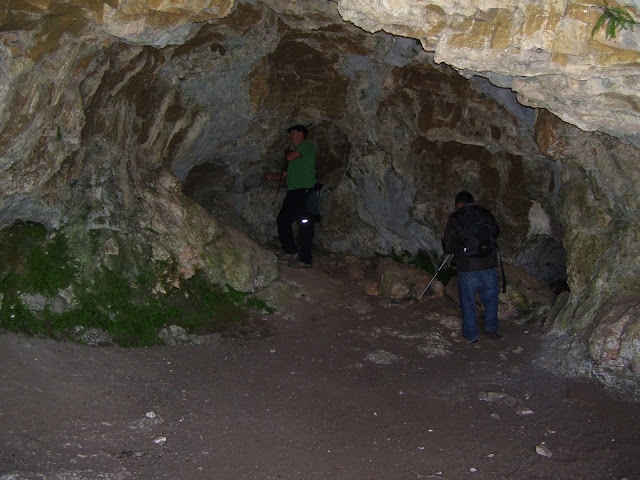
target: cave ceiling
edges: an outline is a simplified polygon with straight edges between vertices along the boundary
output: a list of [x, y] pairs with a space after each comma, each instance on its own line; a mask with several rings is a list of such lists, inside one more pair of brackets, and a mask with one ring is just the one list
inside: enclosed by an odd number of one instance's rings
[[[615, 38], [607, 39], [604, 28], [592, 36], [592, 29], [604, 9], [599, 3], [578, 1], [518, 2], [513, 0], [473, 1], [428, 1], [404, 0], [390, 1], [341, 0], [334, 2], [267, 0], [267, 4], [293, 29], [314, 30], [347, 21], [367, 32], [385, 31], [394, 35], [418, 39], [425, 51], [433, 53], [435, 62], [448, 64], [465, 76], [481, 75], [498, 86], [513, 89], [522, 105], [547, 109], [563, 120], [586, 131], [601, 131], [639, 146], [640, 142], [640, 32], [629, 29], [619, 31]], [[194, 25], [227, 16], [238, 4], [228, 0], [168, 0], [162, 1], [136, 0], [97, 2], [84, 0], [68, 1], [48, 0], [12, 1], [4, 4], [0, 17], [3, 31], [13, 31], [17, 42], [21, 35], [19, 27], [38, 21], [41, 25], [40, 35], [46, 36], [50, 49], [63, 33], [79, 35], [87, 32], [120, 39], [132, 44], [162, 47], [183, 44], [189, 37]], [[626, 1], [619, 4], [637, 19], [640, 1]], [[3, 48], [10, 50], [16, 46], [6, 39]]]

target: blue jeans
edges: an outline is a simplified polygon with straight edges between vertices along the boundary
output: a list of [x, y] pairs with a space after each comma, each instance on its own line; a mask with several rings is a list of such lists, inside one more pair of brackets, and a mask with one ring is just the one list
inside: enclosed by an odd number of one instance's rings
[[464, 337], [471, 341], [478, 339], [478, 330], [476, 324], [475, 297], [477, 292], [481, 301], [484, 306], [484, 330], [488, 332], [492, 331], [497, 333], [498, 327], [498, 296], [499, 292], [498, 273], [496, 268], [488, 270], [465, 272], [458, 272], [458, 285], [460, 304], [462, 312], [463, 324], [463, 333]]

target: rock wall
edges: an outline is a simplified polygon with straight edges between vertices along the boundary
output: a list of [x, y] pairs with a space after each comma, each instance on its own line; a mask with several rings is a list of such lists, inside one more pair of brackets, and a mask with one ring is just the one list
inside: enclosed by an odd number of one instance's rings
[[[582, 1], [524, 2], [501, 0], [474, 2], [439, 0], [424, 2], [409, 1], [389, 2], [354, 0], [340, 0], [338, 4], [341, 17], [371, 32], [382, 30], [398, 35], [420, 39], [425, 50], [434, 51], [436, 63], [444, 62], [463, 72], [484, 75], [497, 85], [513, 89], [522, 104], [549, 110], [565, 121], [588, 131], [596, 130], [623, 137], [639, 146], [638, 125], [638, 60], [640, 56], [640, 36], [630, 29], [619, 31], [615, 38], [607, 39], [604, 28], [591, 35], [594, 26], [603, 12], [603, 4]], [[635, 0], [618, 2], [634, 17], [639, 19], [640, 3]]]
[[567, 253], [567, 273], [571, 293], [556, 308], [557, 313], [548, 326], [550, 331], [555, 334], [551, 357], [567, 369], [596, 376], [608, 384], [633, 395], [637, 395], [640, 353], [639, 320], [637, 310], [640, 292], [640, 258], [637, 247], [640, 237], [639, 198], [635, 193], [640, 177], [638, 150], [611, 137], [599, 133], [587, 134], [547, 113], [540, 112], [536, 123], [537, 137], [542, 150], [561, 165], [562, 184], [559, 199], [560, 210], [565, 228], [564, 243]]
[[[144, 262], [170, 262], [176, 265], [166, 282], [174, 285], [201, 269], [214, 281], [245, 291], [253, 291], [271, 283], [277, 276], [274, 256], [244, 245], [238, 254], [229, 253], [228, 245], [247, 243], [237, 241], [238, 233], [224, 228], [200, 206], [183, 195], [181, 183], [169, 168], [170, 159], [180, 155], [181, 148], [192, 143], [191, 133], [202, 124], [201, 109], [182, 100], [180, 91], [161, 77], [160, 70], [166, 62], [166, 52], [150, 47], [133, 46], [96, 35], [90, 27], [70, 32], [63, 24], [57, 34], [58, 44], [53, 51], [41, 52], [39, 47], [50, 42], [50, 36], [44, 36], [40, 24], [35, 23], [32, 29], [22, 31], [20, 40], [10, 31], [2, 37], [11, 47], [2, 49], [2, 64], [6, 82], [2, 98], [2, 158], [3, 187], [0, 193], [0, 225], [5, 226], [17, 219], [42, 223], [50, 228], [63, 229], [75, 238], [92, 230], [109, 231], [139, 248], [119, 250], [132, 252], [128, 264], [133, 276]], [[229, 257], [235, 259], [238, 268], [221, 267], [229, 263]], [[151, 251], [149, 259], [138, 254], [147, 250]]]

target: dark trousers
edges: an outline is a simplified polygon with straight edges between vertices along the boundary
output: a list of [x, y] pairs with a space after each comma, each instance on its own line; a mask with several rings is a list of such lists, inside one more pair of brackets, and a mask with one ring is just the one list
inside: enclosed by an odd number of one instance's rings
[[[298, 252], [300, 260], [305, 263], [312, 264], [312, 258], [311, 251], [314, 233], [314, 224], [310, 217], [307, 206], [307, 197], [309, 190], [303, 189], [297, 189], [295, 190], [288, 190], [287, 194], [283, 202], [282, 207], [277, 217], [277, 226], [280, 241], [285, 252], [291, 254]], [[293, 233], [292, 224], [294, 220], [297, 224], [301, 242], [299, 250], [296, 245]]]

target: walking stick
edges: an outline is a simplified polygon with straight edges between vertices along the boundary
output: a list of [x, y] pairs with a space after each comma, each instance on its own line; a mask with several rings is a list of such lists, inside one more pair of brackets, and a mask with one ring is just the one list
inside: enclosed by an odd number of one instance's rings
[[283, 172], [286, 170], [287, 166], [287, 152], [290, 150], [291, 144], [290, 142], [284, 156], [284, 163], [282, 168], [280, 172], [280, 177], [277, 190], [274, 197], [272, 204], [273, 206], [276, 203], [280, 189], [281, 189], [283, 177]]
[[433, 276], [431, 280], [425, 288], [418, 300], [419, 301], [420, 301], [424, 294], [425, 294], [429, 287], [435, 279], [438, 274], [448, 260], [451, 255], [452, 254], [448, 254], [443, 262], [436, 272]]

